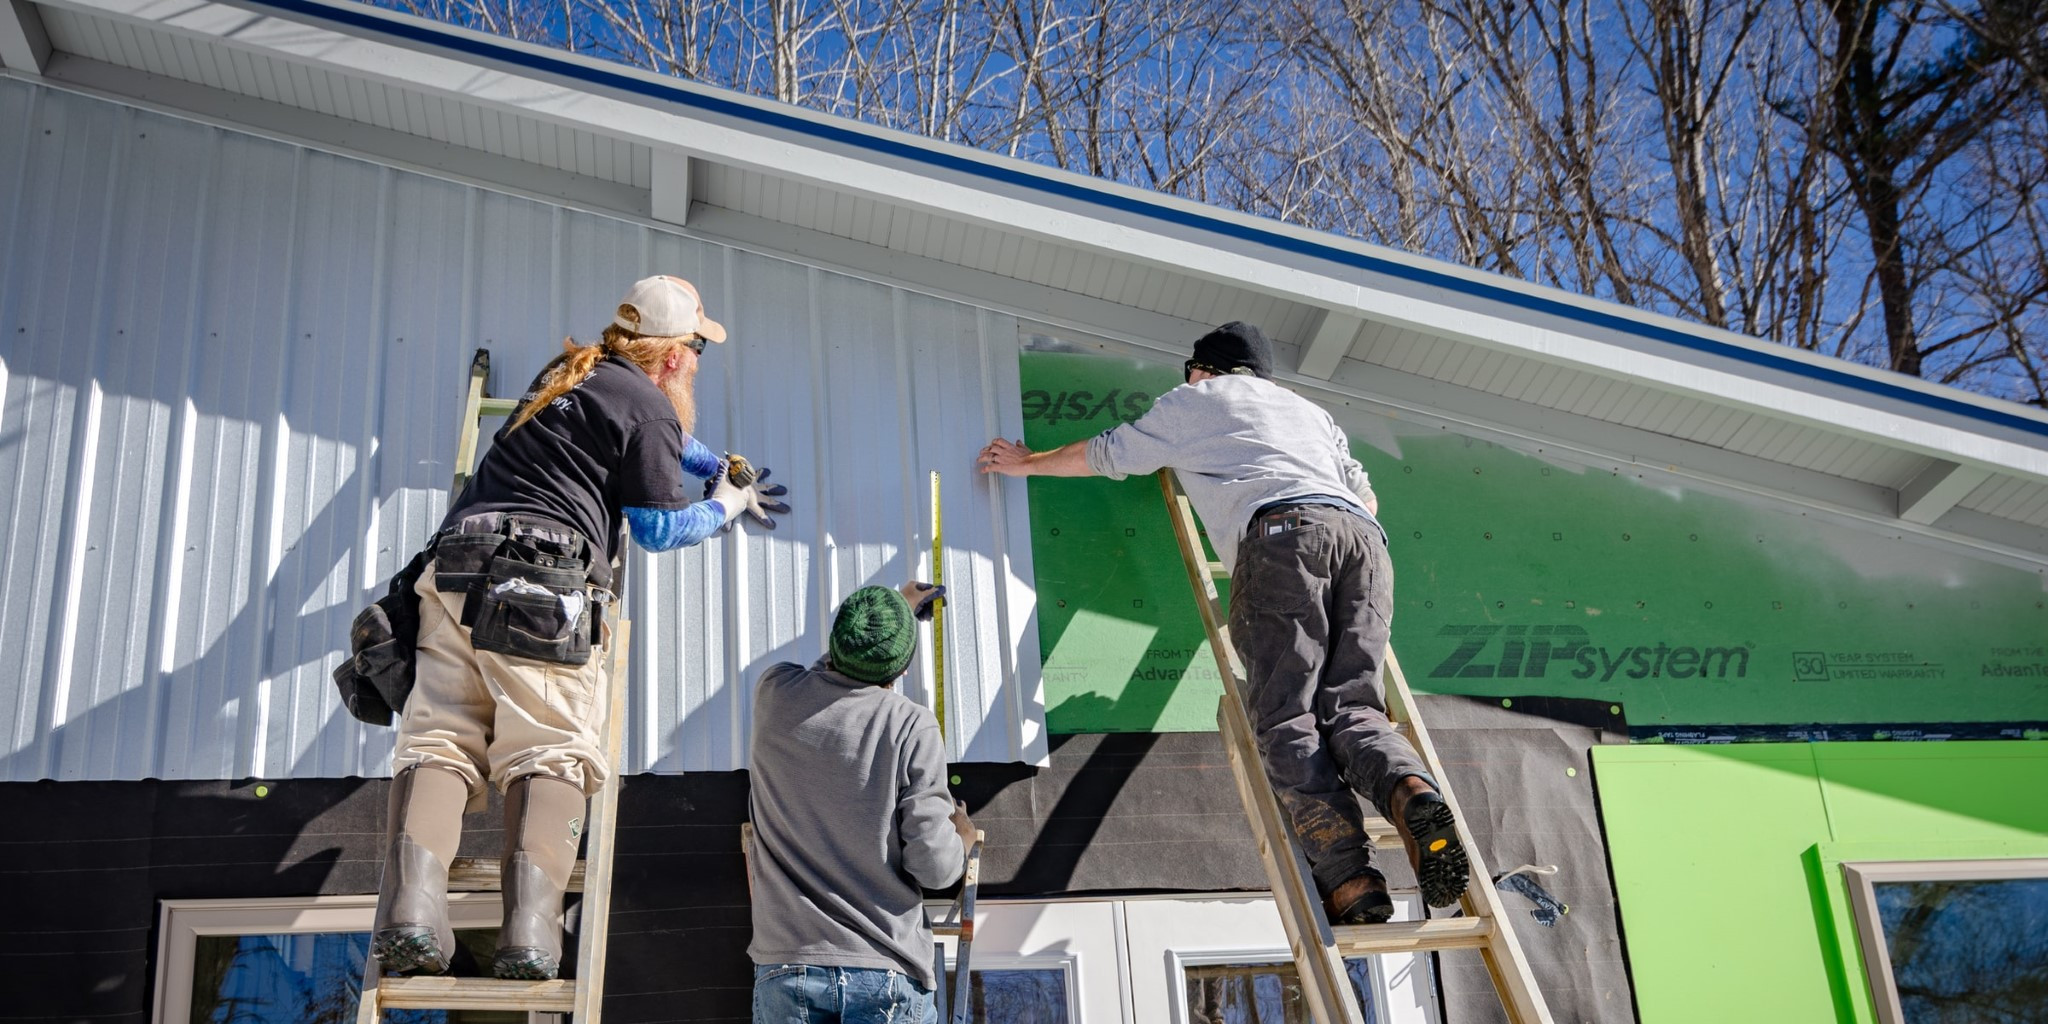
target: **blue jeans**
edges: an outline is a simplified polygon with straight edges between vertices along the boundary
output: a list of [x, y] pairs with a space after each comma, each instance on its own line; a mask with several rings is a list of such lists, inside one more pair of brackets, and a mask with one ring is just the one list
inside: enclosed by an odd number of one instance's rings
[[755, 966], [752, 1012], [754, 1024], [938, 1024], [934, 994], [902, 973], [883, 969], [776, 964]]

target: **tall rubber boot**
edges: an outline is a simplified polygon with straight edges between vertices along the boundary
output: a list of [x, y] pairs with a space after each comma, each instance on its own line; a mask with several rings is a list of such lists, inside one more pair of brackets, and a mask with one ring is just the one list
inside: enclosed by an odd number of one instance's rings
[[447, 911], [448, 868], [459, 841], [462, 815], [467, 799], [467, 783], [458, 775], [445, 769], [416, 767], [403, 770], [392, 782], [387, 829], [388, 842], [373, 929], [371, 952], [387, 973], [446, 973], [455, 948]]
[[502, 863], [503, 921], [493, 967], [498, 979], [548, 980], [559, 975], [563, 933], [563, 900], [581, 837], [585, 803], [581, 787], [554, 776], [526, 775], [509, 784], [505, 804], [505, 855]]

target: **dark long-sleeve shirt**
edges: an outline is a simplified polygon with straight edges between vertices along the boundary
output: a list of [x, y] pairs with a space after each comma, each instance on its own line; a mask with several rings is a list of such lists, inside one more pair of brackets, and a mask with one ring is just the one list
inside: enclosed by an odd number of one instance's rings
[[869, 967], [899, 971], [932, 987], [932, 939], [919, 886], [939, 888], [958, 880], [964, 865], [964, 847], [950, 820], [952, 809], [942, 737], [931, 713], [897, 692], [844, 677], [823, 660], [809, 669], [783, 662], [762, 673], [755, 696], [750, 763], [752, 820], [754, 828], [751, 959], [758, 964], [799, 963], [818, 966]]

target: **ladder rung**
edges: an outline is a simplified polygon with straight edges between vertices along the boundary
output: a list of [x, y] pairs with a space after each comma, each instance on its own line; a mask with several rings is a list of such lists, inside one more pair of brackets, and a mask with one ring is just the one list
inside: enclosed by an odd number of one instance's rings
[[[467, 892], [495, 892], [501, 890], [501, 867], [499, 858], [458, 857], [452, 862], [449, 872], [449, 890]], [[585, 862], [578, 860], [568, 881], [567, 892], [584, 892]]]
[[483, 397], [479, 403], [479, 416], [509, 416], [517, 410], [520, 403], [518, 398], [501, 398]]
[[390, 1009], [493, 1010], [565, 1013], [573, 1011], [576, 985], [575, 980], [521, 981], [488, 978], [435, 977], [387, 977], [378, 980], [380, 1007]]
[[1396, 827], [1387, 820], [1371, 813], [1369, 804], [1362, 822], [1364, 831], [1378, 850], [1399, 852], [1403, 849], [1402, 838]]
[[1396, 922], [1374, 925], [1341, 926], [1333, 927], [1337, 948], [1347, 956], [1484, 947], [1495, 931], [1491, 919], [1459, 917], [1415, 922]]

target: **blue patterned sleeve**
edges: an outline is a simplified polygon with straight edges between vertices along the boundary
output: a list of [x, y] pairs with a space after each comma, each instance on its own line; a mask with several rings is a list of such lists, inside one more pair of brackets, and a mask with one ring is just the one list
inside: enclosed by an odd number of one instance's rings
[[703, 500], [681, 509], [654, 509], [639, 507], [626, 507], [625, 514], [633, 540], [648, 551], [660, 552], [697, 544], [724, 525], [726, 519], [724, 506], [716, 500]]
[[723, 460], [708, 447], [693, 437], [686, 436], [685, 447], [681, 460], [681, 466], [684, 471], [699, 479], [709, 479], [716, 474]]

